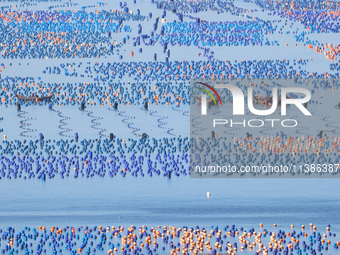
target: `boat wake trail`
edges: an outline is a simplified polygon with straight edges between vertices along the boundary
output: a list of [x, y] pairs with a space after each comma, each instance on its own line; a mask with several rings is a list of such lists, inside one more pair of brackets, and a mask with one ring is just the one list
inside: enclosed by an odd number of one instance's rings
[[204, 127], [202, 127], [201, 122], [200, 122], [196, 120], [200, 119], [199, 117], [195, 116], [191, 118], [191, 124], [189, 125], [191, 125], [190, 129], [191, 127], [190, 133], [191, 131], [191, 135], [201, 136], [204, 131], [208, 129]]
[[188, 117], [190, 117], [190, 111], [188, 110], [183, 110], [179, 109], [176, 107], [172, 107], [172, 109], [178, 112], [181, 112], [183, 116]]
[[17, 115], [24, 120], [21, 120], [20, 123], [20, 128], [24, 130], [20, 133], [21, 136], [33, 138], [37, 137], [29, 134], [38, 131], [35, 129], [29, 128], [29, 126], [33, 125], [27, 122], [34, 119], [35, 118], [29, 117], [24, 117], [24, 116], [29, 113], [25, 111], [20, 110], [22, 111]]
[[52, 109], [50, 110], [56, 112], [61, 119], [60, 121], [60, 125], [57, 127], [62, 130], [59, 133], [59, 135], [66, 137], [73, 137], [73, 136], [66, 134], [64, 134], [72, 131], [72, 129], [64, 127], [66, 126], [67, 126], [67, 125], [66, 121], [70, 119], [71, 118], [63, 115], [62, 116], [62, 112], [54, 109]]
[[99, 130], [99, 134], [100, 136], [104, 136], [103, 132], [107, 131], [107, 129], [98, 127], [99, 125], [100, 127], [100, 123], [98, 121], [103, 119], [103, 118], [98, 116], [94, 116], [92, 111], [84, 111], [87, 112], [87, 117], [88, 115], [91, 119], [92, 117], [91, 123], [94, 125], [91, 125], [91, 128], [98, 130]]
[[143, 136], [137, 133], [140, 129], [133, 126], [134, 124], [134, 123], [130, 121], [136, 118], [131, 116], [125, 115], [125, 111], [114, 110], [115, 109], [107, 108], [111, 111], [119, 112], [118, 113], [118, 115], [123, 118], [122, 122], [126, 124], [129, 129], [132, 129], [132, 131], [131, 133], [138, 137], [142, 137]]
[[172, 128], [166, 127], [167, 124], [169, 124], [165, 121], [164, 120], [169, 118], [165, 116], [156, 115], [157, 113], [158, 112], [153, 110], [151, 111], [150, 112], [150, 116], [158, 118], [157, 121], [157, 122], [161, 124], [158, 124], [158, 127], [164, 130], [166, 130], [166, 133], [173, 136], [177, 136], [171, 132], [174, 131], [174, 129]]

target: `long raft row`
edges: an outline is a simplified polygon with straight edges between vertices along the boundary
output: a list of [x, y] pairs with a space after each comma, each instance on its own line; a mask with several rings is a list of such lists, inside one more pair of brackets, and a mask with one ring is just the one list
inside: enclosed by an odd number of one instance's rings
[[[86, 178], [107, 176], [112, 177], [119, 175], [124, 177], [128, 175], [135, 176], [163, 176], [169, 178], [173, 176], [190, 175], [190, 163], [198, 165], [204, 164], [209, 166], [209, 162], [204, 162], [196, 153], [201, 151], [209, 156], [218, 153], [219, 159], [237, 167], [248, 165], [250, 161], [252, 165], [293, 165], [316, 164], [337, 164], [340, 160], [339, 148], [340, 144], [340, 137], [327, 137], [321, 138], [313, 137], [309, 138], [277, 137], [235, 138], [233, 144], [224, 138], [191, 140], [192, 148], [197, 151], [190, 156], [190, 143], [188, 138], [155, 139], [143, 138], [139, 140], [107, 139], [83, 140], [79, 141], [71, 140], [47, 140], [3, 141], [0, 147], [1, 153], [0, 162], [1, 166], [0, 179], [15, 179], [19, 178], [28, 179], [34, 178], [45, 179], [59, 177], [64, 178], [71, 177], [75, 178], [82, 177]], [[338, 166], [332, 166], [332, 174], [339, 174], [340, 170]], [[216, 149], [223, 148], [224, 153]]]
[[120, 33], [129, 34], [132, 32], [132, 28], [124, 23], [130, 20], [137, 21], [143, 21], [147, 17], [140, 15], [139, 9], [137, 14], [128, 13], [121, 10], [100, 11], [92, 12], [65, 10], [66, 11], [40, 11], [5, 11], [0, 14], [1, 34], [2, 43], [0, 45], [1, 57], [6, 59], [51, 58], [69, 58], [80, 57], [95, 58], [113, 55], [119, 47], [120, 42], [113, 40], [114, 34]]
[[23, 254], [27, 255], [34, 254], [89, 254], [105, 252], [109, 255], [118, 254], [200, 254], [204, 252], [211, 254], [219, 254], [223, 252], [230, 255], [240, 252], [244, 253], [255, 252], [255, 254], [307, 254], [329, 254], [337, 251], [340, 245], [335, 233], [331, 231], [329, 224], [324, 232], [318, 232], [316, 227], [311, 222], [309, 230], [302, 224], [299, 229], [291, 225], [291, 229], [281, 230], [274, 224], [272, 230], [267, 230], [261, 223], [259, 229], [252, 228], [246, 229], [242, 227], [238, 228], [234, 225], [226, 226], [221, 228], [212, 226], [211, 228], [182, 226], [184, 227], [162, 226], [151, 227], [145, 226], [137, 227], [133, 225], [127, 228], [120, 226], [109, 226], [105, 227], [99, 226], [85, 226], [75, 227], [69, 226], [62, 228], [54, 227], [48, 228], [41, 226], [34, 228], [28, 227], [18, 230], [12, 227], [0, 231], [1, 254]]
[[[97, 105], [107, 105], [111, 106], [115, 103], [124, 105], [148, 103], [174, 105], [189, 104], [190, 94], [190, 78], [210, 78], [214, 79], [247, 78], [265, 79], [270, 78], [292, 78], [292, 84], [299, 77], [310, 78], [308, 86], [314, 89], [338, 89], [340, 84], [336, 78], [339, 75], [326, 73], [322, 74], [315, 73], [309, 74], [304, 71], [297, 72], [293, 67], [308, 64], [311, 60], [299, 60], [293, 61], [280, 60], [252, 61], [205, 61], [193, 62], [185, 61], [161, 62], [97, 63], [83, 67], [81, 63], [68, 63], [46, 68], [45, 72], [51, 75], [63, 74], [68, 77], [78, 78], [78, 69], [83, 68], [79, 73], [87, 73], [91, 76], [94, 75], [94, 82], [42, 82], [40, 77], [36, 79], [32, 77], [7, 77], [0, 80], [2, 84], [0, 105], [14, 105], [18, 100], [14, 94], [27, 96], [38, 95], [52, 95], [52, 103], [59, 105], [80, 105], [81, 103]], [[267, 95], [270, 90], [267, 86], [256, 86], [257, 95]], [[317, 83], [317, 78], [328, 78], [329, 82]]]
[[193, 139], [177, 137], [157, 139], [144, 137], [139, 139], [128, 138], [127, 140], [118, 138], [107, 139], [81, 139], [77, 138], [65, 140], [65, 139], [58, 140], [44, 139], [43, 135], [38, 140], [7, 140], [7, 136], [0, 144], [0, 155], [79, 155], [86, 154], [92, 151], [99, 154], [131, 153], [138, 154], [151, 153], [168, 154], [180, 152], [186, 153], [190, 151], [190, 144], [192, 149], [199, 148], [203, 150], [213, 150], [213, 147], [225, 146], [228, 153], [251, 153], [255, 152], [284, 154], [285, 153], [318, 153], [322, 154], [333, 153], [338, 153], [340, 148], [340, 137], [329, 136], [325, 133], [324, 137], [314, 136], [307, 136], [295, 137], [277, 134], [277, 136], [268, 136], [254, 137], [250, 136], [244, 137], [234, 137], [232, 143], [228, 137], [221, 137], [210, 139], [197, 138]]

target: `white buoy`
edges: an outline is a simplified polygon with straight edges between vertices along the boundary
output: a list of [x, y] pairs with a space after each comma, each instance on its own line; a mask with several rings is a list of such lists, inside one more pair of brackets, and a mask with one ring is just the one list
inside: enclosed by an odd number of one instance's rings
[[209, 198], [211, 194], [210, 192], [207, 192], [207, 198]]

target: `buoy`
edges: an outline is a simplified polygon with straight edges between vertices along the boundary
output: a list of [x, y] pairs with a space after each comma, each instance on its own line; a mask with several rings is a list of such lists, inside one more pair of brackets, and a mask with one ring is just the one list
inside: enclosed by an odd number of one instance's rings
[[210, 198], [211, 194], [210, 192], [207, 192], [207, 198]]

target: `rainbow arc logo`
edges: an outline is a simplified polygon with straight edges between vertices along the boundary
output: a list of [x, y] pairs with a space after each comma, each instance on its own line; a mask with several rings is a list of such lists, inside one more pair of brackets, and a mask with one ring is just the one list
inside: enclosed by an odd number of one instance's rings
[[[220, 97], [216, 90], [211, 86], [207, 84], [201, 82], [197, 82], [200, 84], [210, 89], [217, 97], [219, 101], [222, 107], [222, 102]], [[213, 100], [215, 105], [217, 106], [217, 103], [215, 98], [212, 93], [208, 90], [204, 88], [199, 87], [199, 89], [207, 93]]]

